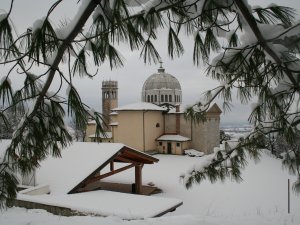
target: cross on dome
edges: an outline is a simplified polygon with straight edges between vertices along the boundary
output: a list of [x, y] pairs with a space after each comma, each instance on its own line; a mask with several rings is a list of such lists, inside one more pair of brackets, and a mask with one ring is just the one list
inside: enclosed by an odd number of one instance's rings
[[162, 66], [163, 63], [162, 60], [159, 61], [160, 65], [160, 68], [164, 68]]

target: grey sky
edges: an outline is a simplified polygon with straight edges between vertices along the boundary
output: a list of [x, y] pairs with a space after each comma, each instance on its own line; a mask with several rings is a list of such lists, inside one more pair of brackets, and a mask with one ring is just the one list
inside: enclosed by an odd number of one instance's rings
[[[145, 65], [142, 59], [139, 58], [139, 51], [131, 52], [129, 48], [121, 47], [119, 50], [125, 59], [123, 68], [110, 70], [108, 64], [105, 64], [99, 68], [97, 76], [93, 79], [76, 79], [75, 83], [82, 97], [83, 101], [95, 109], [101, 112], [101, 82], [104, 80], [117, 80], [119, 85], [119, 105], [123, 105], [141, 100], [141, 91], [144, 81], [152, 74], [156, 72], [159, 65]], [[183, 44], [185, 48], [185, 54], [181, 57], [173, 60], [169, 59], [167, 52], [167, 36], [162, 33], [159, 38], [159, 42], [157, 42], [158, 50], [163, 60], [166, 71], [176, 77], [181, 84], [182, 88], [184, 105], [193, 103], [199, 99], [201, 93], [218, 85], [219, 83], [205, 76], [205, 68], [202, 66], [198, 67], [194, 66], [192, 62], [193, 42], [189, 39], [184, 39]], [[15, 24], [16, 29], [18, 33], [22, 33], [26, 28], [32, 26], [35, 20], [45, 16], [50, 6], [54, 1], [45, 0], [41, 1], [33, 0], [16, 0], [12, 17]], [[235, 122], [246, 122], [250, 111], [250, 106], [240, 104], [235, 101], [232, 111], [223, 115], [222, 122], [228, 123]], [[77, 10], [76, 5], [77, 0], [65, 0], [62, 5], [58, 7], [51, 18], [56, 24], [66, 19], [72, 19]], [[249, 4], [265, 6], [273, 2], [279, 5], [284, 5], [292, 7], [296, 9], [300, 12], [300, 0], [249, 0]], [[0, 13], [9, 9], [10, 0], [2, 0], [0, 4]], [[90, 68], [92, 73], [96, 71], [96, 68]], [[216, 101], [220, 103], [221, 99]]]

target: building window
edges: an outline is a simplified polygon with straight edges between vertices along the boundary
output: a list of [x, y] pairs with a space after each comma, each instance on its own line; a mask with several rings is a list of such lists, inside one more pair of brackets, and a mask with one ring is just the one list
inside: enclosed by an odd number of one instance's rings
[[169, 95], [169, 102], [172, 102], [172, 95]]
[[162, 146], [162, 142], [159, 142], [159, 145]]
[[164, 102], [164, 95], [161, 95], [161, 102]]
[[157, 95], [153, 96], [155, 97], [155, 102], [157, 102]]
[[180, 143], [178, 141], [176, 144], [177, 147], [180, 147]]
[[150, 95], [147, 96], [147, 101], [150, 102]]
[[153, 95], [151, 95], [151, 102], [153, 102]]
[[160, 124], [158, 123], [156, 123], [156, 127], [160, 127]]
[[168, 102], [168, 95], [165, 95], [165, 102]]

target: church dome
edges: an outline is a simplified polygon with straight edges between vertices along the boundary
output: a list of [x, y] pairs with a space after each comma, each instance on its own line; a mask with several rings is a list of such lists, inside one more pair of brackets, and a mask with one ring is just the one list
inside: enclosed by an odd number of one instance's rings
[[173, 75], [166, 73], [164, 67], [163, 69], [162, 66], [158, 69], [158, 72], [151, 75], [145, 82], [143, 86], [142, 93], [142, 101], [147, 102], [151, 102], [155, 104], [160, 105], [166, 103], [174, 105], [182, 103], [181, 102], [181, 86], [178, 80]]
[[152, 74], [145, 82], [143, 88], [143, 90], [165, 89], [174, 89], [181, 90], [181, 86], [178, 80], [173, 76], [171, 74], [165, 73], [163, 68], [159, 68], [158, 73]]

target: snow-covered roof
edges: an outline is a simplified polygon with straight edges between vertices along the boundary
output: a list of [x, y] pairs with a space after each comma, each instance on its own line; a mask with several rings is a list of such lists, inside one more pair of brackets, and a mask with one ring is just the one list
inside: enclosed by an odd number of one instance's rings
[[[98, 137], [101, 138], [112, 138], [112, 132], [103, 132], [105, 133], [100, 133]], [[95, 134], [91, 134], [93, 135], [89, 135], [89, 138], [95, 138], [98, 136]]]
[[118, 107], [113, 109], [113, 111], [142, 111], [146, 110], [153, 111], [165, 111], [165, 109], [161, 107], [151, 103], [143, 102], [139, 102], [137, 103], [129, 104], [127, 105]]
[[180, 114], [184, 113], [184, 110], [180, 108], [179, 112], [176, 111], [176, 106], [175, 108], [171, 108], [168, 112], [168, 113], [173, 114], [179, 113]]
[[38, 184], [49, 184], [51, 193], [58, 194], [66, 194], [94, 171], [101, 165], [103, 164], [113, 156], [125, 146], [124, 144], [116, 143], [103, 143], [81, 142], [75, 142], [67, 148], [61, 151], [61, 158], [50, 157], [44, 161], [41, 162], [41, 166], [36, 172], [36, 180]]
[[190, 138], [185, 137], [180, 135], [174, 134], [166, 134], [168, 135], [163, 135], [156, 139], [159, 141], [179, 141], [181, 142], [186, 141], [190, 141]]
[[116, 112], [112, 112], [108, 115], [118, 115], [118, 113]]
[[92, 120], [88, 121], [88, 124], [96, 124], [96, 121], [95, 120]]

